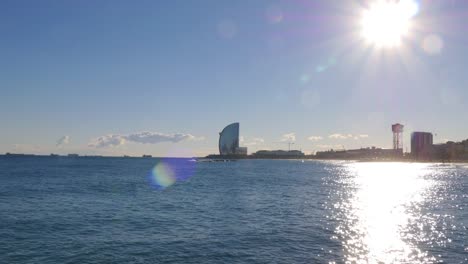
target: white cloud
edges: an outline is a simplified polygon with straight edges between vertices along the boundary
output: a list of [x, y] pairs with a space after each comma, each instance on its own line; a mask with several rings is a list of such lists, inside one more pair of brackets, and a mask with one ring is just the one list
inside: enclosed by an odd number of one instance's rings
[[264, 139], [262, 138], [254, 138], [251, 140], [247, 140], [246, 142], [242, 136], [240, 139], [240, 141], [244, 144], [242, 145], [249, 146], [259, 145], [264, 143]]
[[254, 138], [253, 140], [260, 143], [264, 143], [264, 139], [262, 138]]
[[323, 139], [323, 137], [319, 136], [312, 136], [308, 137], [308, 140], [313, 141], [318, 141]]
[[182, 141], [189, 140], [193, 141], [204, 140], [204, 137], [196, 137], [190, 134], [179, 133], [171, 134], [167, 134], [155, 132], [142, 132], [126, 135], [116, 135], [112, 134], [100, 137], [95, 140], [88, 145], [91, 147], [95, 147], [100, 148], [104, 147], [124, 145], [127, 141], [132, 142], [146, 144], [155, 144], [163, 142], [171, 142], [176, 143]]
[[282, 142], [295, 142], [296, 140], [296, 136], [294, 132], [289, 133], [285, 134], [284, 134], [281, 139]]
[[334, 133], [336, 134], [332, 134], [328, 136], [329, 138], [334, 139], [346, 139], [354, 137], [350, 134], [346, 134]]
[[176, 143], [185, 140], [194, 140], [195, 138], [193, 135], [189, 134], [178, 133], [174, 134], [168, 134], [149, 132], [142, 132], [140, 133], [132, 134], [125, 136], [124, 136], [127, 141], [129, 141], [146, 144], [156, 144], [162, 142], [171, 142]]
[[126, 136], [109, 134], [110, 135], [102, 136], [94, 140], [94, 142], [89, 143], [89, 145], [87, 146], [93, 147], [100, 148], [112, 146], [117, 146], [125, 144], [125, 137]]
[[349, 139], [354, 138], [352, 139], [358, 140], [363, 138], [367, 138], [370, 137], [366, 134], [355, 135], [349, 134], [345, 134], [335, 133], [330, 135], [329, 134], [328, 138], [333, 139]]
[[66, 135], [62, 137], [57, 141], [56, 146], [59, 147], [63, 146], [67, 144], [69, 144], [70, 140], [70, 137], [67, 135]]
[[370, 137], [366, 134], [362, 134], [354, 136], [354, 139], [357, 140], [365, 138], [366, 138]]
[[242, 136], [239, 137], [239, 142], [242, 143], [245, 141], [245, 138]]

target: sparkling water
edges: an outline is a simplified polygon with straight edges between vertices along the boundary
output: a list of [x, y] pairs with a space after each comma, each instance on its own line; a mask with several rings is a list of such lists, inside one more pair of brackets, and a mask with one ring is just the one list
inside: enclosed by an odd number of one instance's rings
[[331, 162], [290, 160], [241, 160], [234, 162], [198, 162], [189, 159], [28, 157], [0, 157], [0, 263], [439, 263], [468, 263], [468, 164]]

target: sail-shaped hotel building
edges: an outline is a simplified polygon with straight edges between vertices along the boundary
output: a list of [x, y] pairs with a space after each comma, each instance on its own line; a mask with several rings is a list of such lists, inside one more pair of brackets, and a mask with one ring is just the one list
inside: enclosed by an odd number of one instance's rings
[[220, 155], [247, 155], [247, 148], [245, 147], [239, 147], [239, 127], [240, 127], [238, 122], [229, 125], [224, 128], [219, 134], [220, 134], [219, 141], [219, 151]]

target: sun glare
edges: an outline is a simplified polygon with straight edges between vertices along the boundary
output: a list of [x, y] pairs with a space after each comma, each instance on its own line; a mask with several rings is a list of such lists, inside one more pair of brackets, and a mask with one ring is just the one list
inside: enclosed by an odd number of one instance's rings
[[411, 19], [418, 11], [418, 5], [415, 1], [411, 0], [390, 1], [386, 0], [378, 0], [372, 4], [363, 12], [361, 20], [362, 31], [362, 35], [367, 42], [380, 47], [391, 47], [400, 45], [402, 37], [408, 34], [411, 24]]
[[347, 214], [349, 218], [354, 220], [349, 222], [350, 235], [346, 244], [348, 262], [353, 263], [420, 263], [418, 258], [424, 258], [423, 263], [432, 262], [427, 256], [425, 252], [416, 245], [408, 242], [404, 231], [412, 221], [415, 221], [415, 211], [424, 201], [426, 193], [432, 188], [434, 183], [424, 178], [427, 175], [433, 174], [431, 167], [426, 164], [394, 163], [354, 163], [349, 166], [350, 172], [355, 175], [356, 193], [350, 201], [350, 210]]

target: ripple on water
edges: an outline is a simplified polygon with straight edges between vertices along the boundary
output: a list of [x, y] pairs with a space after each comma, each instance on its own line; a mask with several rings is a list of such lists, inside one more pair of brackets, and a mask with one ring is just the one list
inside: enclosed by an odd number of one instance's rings
[[466, 263], [468, 249], [467, 240], [468, 168], [460, 165], [392, 163], [370, 163], [267, 160], [250, 160], [222, 163], [190, 163], [174, 160], [138, 159], [101, 158], [95, 159], [40, 158], [7, 160], [0, 157], [0, 263], [248, 263], [318, 263], [375, 262], [430, 263], [442, 261], [449, 263]]

